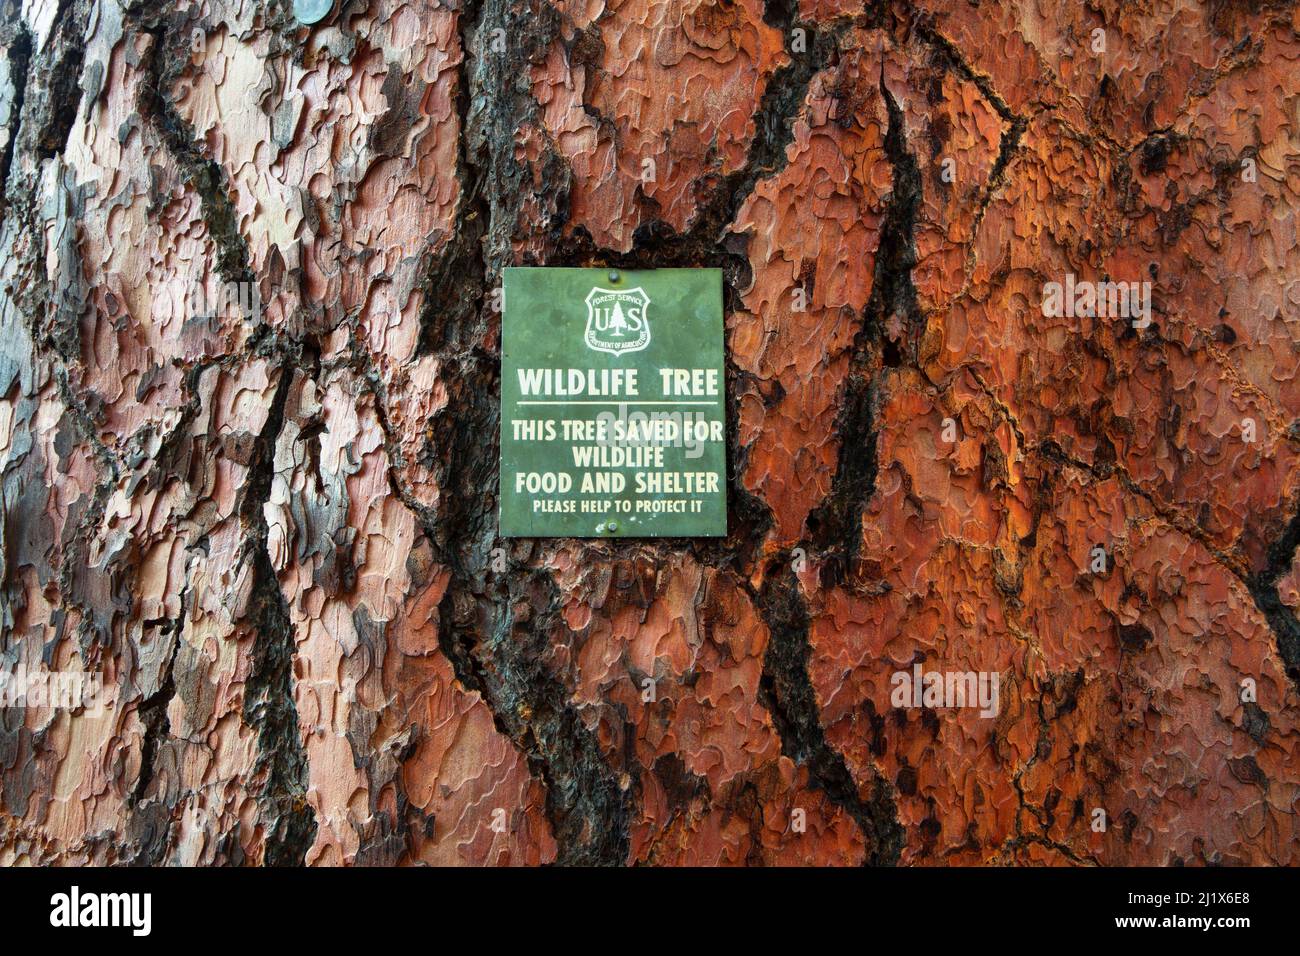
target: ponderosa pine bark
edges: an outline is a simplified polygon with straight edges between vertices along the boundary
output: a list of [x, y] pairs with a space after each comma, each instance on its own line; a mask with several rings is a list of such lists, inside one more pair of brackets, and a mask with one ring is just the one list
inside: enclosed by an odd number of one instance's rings
[[[0, 709], [0, 863], [363, 864], [1130, 864], [1299, 863], [1297, 688], [1300, 675], [1299, 253], [1296, 240], [1300, 147], [1300, 14], [1293, 2], [1010, 3], [710, 0], [339, 0], [319, 24], [299, 24], [292, 0], [2, 0], [0, 10], [0, 660], [4, 667], [86, 672], [103, 679], [102, 707]], [[730, 515], [725, 540], [501, 540], [497, 538], [499, 283], [509, 265], [723, 268], [725, 280]], [[896, 677], [920, 670], [997, 674], [998, 712], [896, 705]], [[1048, 313], [1044, 288], [1071, 279], [1151, 283], [1150, 320]]]

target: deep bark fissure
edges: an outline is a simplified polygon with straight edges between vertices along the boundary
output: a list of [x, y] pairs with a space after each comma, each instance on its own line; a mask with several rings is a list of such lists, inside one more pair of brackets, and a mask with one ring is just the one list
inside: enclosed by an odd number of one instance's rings
[[9, 177], [21, 130], [21, 121], [29, 78], [29, 69], [33, 52], [31, 35], [24, 23], [20, 22], [14, 28], [16, 36], [8, 48], [10, 78], [13, 85], [13, 95], [9, 106], [10, 114], [10, 126], [4, 150], [0, 154], [0, 222], [2, 222], [9, 206], [8, 187]]
[[[862, 514], [874, 490], [877, 473], [879, 382], [884, 366], [901, 362], [883, 335], [886, 319], [900, 317], [913, 363], [924, 319], [910, 271], [916, 263], [914, 230], [923, 193], [918, 162], [908, 149], [902, 110], [886, 86], [882, 59], [879, 87], [889, 118], [884, 150], [894, 172], [894, 185], [884, 215], [875, 254], [872, 292], [854, 343], [843, 407], [834, 430], [839, 444], [838, 464], [828, 496], [810, 514], [806, 524], [823, 559], [819, 574], [824, 585], [833, 586], [850, 576], [860, 546]], [[769, 628], [769, 645], [764, 660], [763, 689], [781, 737], [783, 752], [800, 763], [806, 762], [816, 785], [853, 818], [862, 831], [869, 847], [868, 864], [897, 864], [905, 841], [892, 786], [873, 769], [870, 800], [863, 800], [844, 757], [827, 742], [809, 670], [811, 652], [808, 611], [793, 572], [785, 569], [780, 583], [770, 575], [754, 600]], [[780, 564], [769, 565], [769, 575]]]
[[215, 267], [225, 282], [255, 284], [247, 241], [240, 230], [238, 213], [230, 196], [227, 173], [219, 162], [203, 153], [196, 142], [193, 129], [178, 113], [168, 91], [183, 71], [188, 58], [173, 51], [174, 22], [159, 13], [147, 15], [140, 24], [142, 32], [154, 38], [144, 68], [147, 78], [141, 85], [138, 106], [141, 116], [153, 126], [180, 170], [184, 180], [199, 196], [203, 219], [216, 250]]
[[447, 348], [446, 335], [448, 328], [457, 329], [474, 324], [486, 289], [488, 268], [483, 249], [483, 240], [491, 213], [489, 202], [483, 193], [484, 171], [471, 152], [467, 132], [471, 116], [473, 80], [472, 62], [473, 30], [480, 14], [482, 0], [463, 0], [458, 16], [461, 53], [454, 106], [461, 125], [458, 141], [456, 177], [459, 189], [458, 206], [452, 231], [427, 274], [423, 287], [424, 304], [421, 314], [421, 332], [417, 356]]
[[1291, 571], [1296, 550], [1300, 542], [1300, 505], [1297, 506], [1283, 532], [1268, 548], [1266, 567], [1246, 582], [1257, 608], [1264, 615], [1275, 638], [1278, 652], [1286, 672], [1294, 684], [1300, 689], [1300, 623], [1294, 609], [1282, 601], [1278, 587], [1279, 580]]
[[161, 635], [173, 642], [158, 688], [154, 693], [140, 702], [137, 713], [144, 729], [140, 772], [127, 798], [130, 816], [127, 832], [136, 835], [133, 865], [156, 866], [164, 865], [174, 826], [167, 806], [161, 802], [146, 799], [149, 788], [155, 778], [160, 747], [168, 740], [171, 728], [168, 709], [176, 693], [175, 666], [182, 642], [181, 634], [188, 609], [190, 590], [187, 585], [180, 597], [180, 611], [175, 619], [143, 623], [143, 627], [156, 626]]
[[[302, 865], [318, 831], [314, 812], [306, 798], [309, 776], [294, 695], [293, 665], [297, 650], [294, 624], [268, 549], [269, 528], [263, 511], [271, 492], [275, 466], [275, 449], [285, 421], [285, 409], [296, 369], [306, 355], [309, 365], [319, 370], [319, 347], [277, 339], [267, 325], [260, 326], [246, 347], [249, 355], [264, 353], [277, 357], [277, 387], [264, 429], [255, 441], [239, 516], [248, 533], [239, 561], [252, 563], [253, 584], [244, 617], [254, 629], [251, 670], [243, 690], [242, 717], [258, 736], [258, 750], [254, 770], [265, 777], [258, 798], [261, 824], [265, 832], [264, 864], [272, 866]], [[225, 282], [255, 284], [248, 245], [238, 226], [238, 215], [228, 191], [227, 175], [219, 162], [201, 152], [188, 123], [179, 115], [167, 92], [185, 67], [186, 57], [174, 55], [171, 45], [175, 24], [160, 13], [144, 17], [140, 29], [154, 39], [144, 67], [147, 78], [141, 89], [138, 109], [153, 126], [199, 198], [204, 222], [217, 250], [215, 268]], [[181, 428], [198, 413], [197, 388], [206, 364], [198, 363], [186, 377], [191, 397], [181, 418]], [[170, 729], [157, 718], [150, 729], [156, 735]]]
[[37, 159], [48, 159], [62, 154], [81, 108], [82, 92], [79, 86], [85, 51], [82, 35], [89, 6], [79, 6], [74, 0], [59, 0], [59, 5], [53, 18], [50, 34], [55, 41], [47, 46], [53, 59], [46, 62], [42, 71], [39, 92], [45, 108], [37, 111], [42, 123], [35, 131], [32, 151]]
[[[493, 238], [516, 217], [522, 172], [508, 147], [513, 136], [502, 125], [513, 115], [510, 103], [527, 113], [529, 108], [515, 89], [515, 71], [558, 32], [558, 20], [523, 27], [518, 12], [500, 0], [490, 0], [461, 12], [462, 65], [457, 96], [464, 140], [460, 157], [461, 207], [457, 219], [464, 231], [434, 264], [429, 287], [436, 297], [424, 312], [420, 350], [440, 356], [449, 402], [431, 421], [430, 455], [438, 475], [443, 500], [437, 516], [423, 515], [426, 531], [452, 576], [439, 610], [439, 643], [459, 682], [485, 700], [498, 729], [513, 741], [546, 788], [546, 809], [558, 847], [557, 863], [615, 865], [627, 862], [630, 795], [620, 787], [593, 733], [583, 725], [561, 680], [551, 672], [547, 640], [562, 624], [556, 587], [547, 572], [518, 570], [492, 581], [493, 548], [505, 545], [496, 536], [496, 469], [500, 362], [482, 346], [491, 321], [483, 302], [491, 277], [510, 261], [508, 246]], [[487, 52], [477, 40], [498, 29], [529, 40], [517, 59]], [[456, 273], [451, 288], [439, 288], [440, 280]], [[496, 187], [488, 198], [481, 191], [489, 179]], [[529, 608], [522, 620], [515, 607]]]
[[[908, 149], [903, 112], [885, 84], [883, 59], [879, 89], [889, 118], [883, 147], [893, 170], [893, 188], [886, 207], [875, 252], [872, 290], [853, 348], [842, 408], [834, 429], [839, 447], [838, 462], [829, 495], [808, 517], [807, 526], [817, 550], [828, 556], [827, 570], [837, 581], [849, 574], [860, 549], [862, 513], [874, 492], [878, 465], [879, 379], [885, 367], [901, 365], [905, 359], [916, 365], [919, 337], [926, 324], [911, 272], [916, 262], [915, 229], [924, 187], [916, 158]], [[901, 331], [902, 345], [886, 338], [885, 327], [892, 319]]]
[[790, 554], [779, 555], [769, 563], [761, 590], [751, 596], [770, 633], [764, 657], [760, 693], [780, 736], [783, 753], [800, 765], [807, 766], [812, 783], [857, 823], [867, 844], [867, 865], [897, 865], [905, 842], [905, 831], [899, 822], [893, 787], [873, 771], [869, 799], [864, 799], [844, 756], [827, 741], [809, 669], [812, 650], [809, 639], [810, 619], [798, 582], [791, 568]]
[[286, 360], [278, 368], [279, 379], [266, 424], [256, 441], [240, 512], [242, 524], [253, 531], [239, 560], [252, 562], [253, 583], [245, 616], [254, 628], [251, 668], [243, 689], [242, 719], [259, 735], [255, 771], [266, 775], [258, 801], [265, 835], [264, 863], [269, 866], [302, 865], [317, 833], [315, 813], [305, 798], [309, 780], [306, 753], [300, 733], [293, 686], [293, 665], [296, 654], [295, 628], [268, 549], [269, 528], [263, 507], [269, 501], [275, 470], [275, 449], [285, 421], [285, 412], [296, 363]]
[[678, 233], [660, 219], [643, 222], [633, 233], [631, 250], [624, 252], [597, 246], [586, 229], [580, 225], [559, 241], [547, 264], [557, 265], [616, 268], [622, 270], [709, 266], [723, 269], [728, 312], [735, 311], [740, 289], [747, 286], [750, 266], [744, 252], [744, 236], [727, 237], [726, 232], [759, 181], [775, 176], [785, 169], [795, 121], [804, 106], [812, 79], [837, 58], [844, 25], [826, 29], [799, 20], [789, 11], [779, 24], [788, 43], [794, 27], [805, 29], [807, 48], [805, 52], [790, 52], [790, 62], [773, 73], [755, 115], [755, 133], [742, 168], [720, 177], [704, 203], [697, 209], [686, 231]]

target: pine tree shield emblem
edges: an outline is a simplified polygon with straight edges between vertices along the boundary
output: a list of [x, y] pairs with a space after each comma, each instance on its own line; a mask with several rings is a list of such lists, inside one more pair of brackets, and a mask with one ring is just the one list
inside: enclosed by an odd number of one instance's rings
[[649, 297], [641, 287], [628, 290], [611, 290], [593, 287], [586, 298], [588, 314], [584, 341], [589, 348], [618, 355], [642, 350], [650, 344], [651, 334], [648, 316]]

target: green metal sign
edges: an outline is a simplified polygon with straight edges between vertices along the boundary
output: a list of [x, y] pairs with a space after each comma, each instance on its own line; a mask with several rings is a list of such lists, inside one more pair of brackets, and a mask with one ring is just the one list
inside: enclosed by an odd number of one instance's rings
[[726, 532], [725, 386], [721, 277], [718, 269], [673, 269], [623, 272], [608, 269], [512, 268], [505, 272], [502, 335], [501, 494], [500, 533], [508, 537], [615, 537], [724, 536]]

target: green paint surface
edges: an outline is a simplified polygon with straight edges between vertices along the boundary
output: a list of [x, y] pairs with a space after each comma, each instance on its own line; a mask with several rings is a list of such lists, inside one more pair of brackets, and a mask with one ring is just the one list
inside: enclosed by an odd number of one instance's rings
[[[621, 270], [556, 268], [512, 268], [505, 270], [502, 333], [500, 532], [505, 537], [617, 537], [722, 536], [726, 534], [725, 373], [720, 269]], [[661, 371], [678, 369], [666, 384]]]

